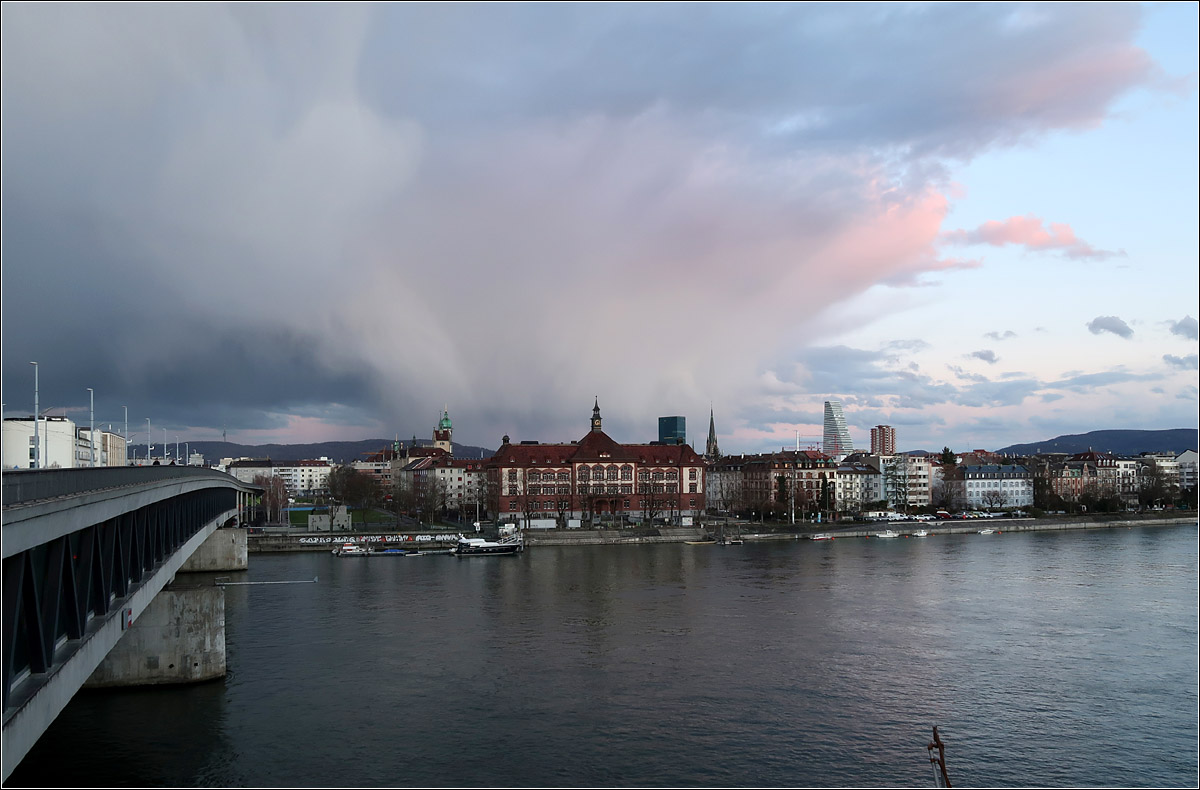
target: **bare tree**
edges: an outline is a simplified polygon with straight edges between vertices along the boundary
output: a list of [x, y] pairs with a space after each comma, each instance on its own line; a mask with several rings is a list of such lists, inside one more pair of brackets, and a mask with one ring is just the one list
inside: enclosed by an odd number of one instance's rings
[[253, 481], [255, 485], [262, 486], [264, 490], [261, 499], [262, 504], [266, 511], [267, 521], [271, 523], [281, 523], [283, 510], [288, 501], [288, 493], [286, 485], [281, 477], [274, 475], [264, 475], [260, 474], [254, 476]]

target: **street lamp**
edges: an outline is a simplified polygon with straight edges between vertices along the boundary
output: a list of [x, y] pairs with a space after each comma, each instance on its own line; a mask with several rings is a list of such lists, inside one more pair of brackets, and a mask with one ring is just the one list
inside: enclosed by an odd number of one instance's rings
[[94, 407], [94, 389], [89, 387], [87, 389], [89, 393], [90, 405], [90, 430], [89, 434], [90, 444], [90, 465], [93, 469], [96, 466], [95, 461], [95, 430]]
[[39, 422], [38, 418], [40, 406], [39, 405], [39, 388], [38, 379], [39, 371], [38, 362], [31, 362], [35, 369], [35, 399], [34, 422], [34, 468], [41, 468], [40, 441], [39, 432]]
[[149, 464], [151, 457], [151, 422], [150, 418], [146, 418], [147, 426], [147, 446], [146, 463]]

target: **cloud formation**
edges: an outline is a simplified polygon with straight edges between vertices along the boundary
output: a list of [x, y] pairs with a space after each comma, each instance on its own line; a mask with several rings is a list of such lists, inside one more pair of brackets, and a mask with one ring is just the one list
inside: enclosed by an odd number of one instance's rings
[[972, 353], [968, 356], [981, 360], [990, 364], [995, 364], [999, 359], [993, 350], [979, 350]]
[[1200, 339], [1200, 329], [1196, 320], [1190, 316], [1186, 316], [1178, 321], [1169, 322], [1169, 329], [1171, 333], [1187, 339], [1195, 340]]
[[1031, 251], [1061, 251], [1067, 258], [1100, 260], [1125, 253], [1116, 253], [1097, 249], [1076, 236], [1071, 227], [1064, 223], [1045, 223], [1039, 218], [1030, 215], [1022, 217], [1015, 216], [1003, 221], [989, 221], [972, 230], [957, 230], [944, 233], [942, 237], [947, 243], [968, 245], [975, 244], [985, 244], [994, 246], [1017, 245]]
[[1011, 330], [1006, 330], [1003, 332], [993, 331], [985, 334], [984, 337], [998, 341], [1009, 339], [1017, 336], [1017, 333]]
[[1163, 360], [1171, 366], [1186, 370], [1194, 370], [1198, 369], [1198, 361], [1200, 361], [1200, 355], [1193, 354], [1183, 357], [1167, 354], [1163, 356]]
[[[493, 446], [501, 435], [566, 440], [582, 433], [596, 393], [615, 436], [641, 441], [661, 413], [703, 412], [715, 400], [752, 424], [846, 384], [817, 365], [829, 352], [808, 348], [844, 305], [874, 288], [907, 288], [936, 273], [977, 265], [942, 253], [952, 166], [1060, 130], [1086, 130], [1104, 121], [1119, 98], [1158, 79], [1159, 68], [1132, 38], [1143, 12], [1138, 6], [1047, 6], [1028, 24], [1014, 26], [1012, 7], [981, 5], [851, 7], [836, 5], [729, 6], [392, 4], [361, 6], [8, 4], [4, 5], [4, 381], [25, 381], [29, 359], [42, 360], [42, 386], [68, 404], [94, 386], [99, 398], [180, 430], [276, 431], [282, 440], [424, 434], [445, 403], [455, 416], [456, 439]], [[827, 368], [856, 375], [863, 409], [917, 408], [962, 397], [973, 403], [1012, 402], [1019, 385], [981, 383], [968, 391], [932, 379], [909, 357], [927, 348], [914, 342], [883, 351], [855, 352]], [[1060, 225], [1015, 231], [1009, 222], [995, 237], [1087, 258], [1099, 255]], [[781, 377], [782, 394], [767, 373], [801, 370]]]
[[1118, 335], [1123, 338], [1128, 339], [1133, 336], [1133, 331], [1121, 318], [1114, 316], [1098, 316], [1088, 323], [1087, 326], [1090, 332], [1097, 335], [1106, 332]]

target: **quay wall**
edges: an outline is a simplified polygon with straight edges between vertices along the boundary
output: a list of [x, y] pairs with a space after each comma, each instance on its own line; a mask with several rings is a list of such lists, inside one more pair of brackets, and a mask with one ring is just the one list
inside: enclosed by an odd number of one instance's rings
[[[728, 535], [735, 534], [746, 541], [797, 540], [819, 533], [827, 533], [837, 538], [871, 537], [889, 528], [905, 536], [918, 529], [926, 529], [931, 535], [975, 533], [986, 527], [1001, 532], [1020, 532], [1197, 524], [1197, 514], [1166, 515], [1158, 514], [1123, 514], [1048, 518], [945, 520], [926, 522], [882, 522], [841, 526], [827, 524], [777, 525], [734, 522], [679, 528], [600, 529], [596, 530], [576, 529], [526, 530], [524, 534], [526, 546], [563, 545], [581, 546], [674, 543], [698, 540], [723, 532]], [[270, 533], [249, 535], [248, 546], [249, 553], [309, 551], [330, 551], [345, 542], [434, 550], [448, 549], [456, 543], [458, 532], [360, 532], [341, 533]]]

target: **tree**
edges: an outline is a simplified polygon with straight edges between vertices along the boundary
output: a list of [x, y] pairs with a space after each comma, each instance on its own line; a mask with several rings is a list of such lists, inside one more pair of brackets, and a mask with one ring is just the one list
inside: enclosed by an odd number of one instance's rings
[[264, 475], [260, 474], [254, 476], [253, 483], [264, 489], [260, 502], [266, 511], [266, 518], [269, 523], [281, 523], [283, 510], [288, 502], [288, 494], [285, 482], [281, 477], [274, 475]]
[[379, 496], [378, 485], [373, 476], [361, 473], [349, 466], [340, 466], [330, 472], [328, 483], [331, 499], [335, 502], [363, 509], [377, 501]]

